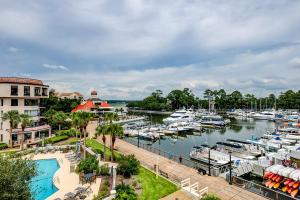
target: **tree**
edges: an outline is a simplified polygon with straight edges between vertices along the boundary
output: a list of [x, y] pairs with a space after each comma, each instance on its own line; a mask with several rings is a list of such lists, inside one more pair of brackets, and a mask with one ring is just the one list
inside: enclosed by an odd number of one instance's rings
[[[83, 133], [84, 137], [84, 146], [85, 148], [86, 146], [86, 129], [89, 123], [94, 117], [95, 116], [91, 113], [90, 112], [80, 111], [81, 112], [77, 112], [76, 114], [78, 118], [78, 124], [80, 128], [80, 129]], [[84, 147], [84, 157], [85, 159], [86, 157], [86, 151]]]
[[5, 157], [0, 155], [0, 200], [18, 200], [33, 199], [32, 196], [29, 185], [29, 180], [37, 174], [36, 167], [34, 161], [24, 158], [19, 157], [13, 158]]
[[63, 111], [59, 111], [57, 112], [53, 115], [53, 119], [54, 123], [58, 124], [59, 128], [59, 132], [61, 130], [61, 126], [66, 122], [67, 117], [66, 113], [62, 112]]
[[127, 156], [121, 155], [121, 157], [118, 163], [117, 172], [118, 174], [123, 175], [124, 178], [129, 178], [133, 175], [137, 175], [139, 171], [140, 163], [135, 157], [134, 155], [129, 155]]
[[13, 146], [12, 139], [12, 130], [13, 128], [17, 128], [18, 125], [20, 121], [20, 116], [18, 112], [18, 111], [11, 110], [13, 111], [9, 111], [3, 114], [2, 120], [4, 121], [8, 121], [10, 125], [9, 132], [9, 145], [12, 149]]
[[33, 122], [30, 116], [26, 114], [21, 114], [20, 116], [21, 130], [22, 138], [20, 146], [21, 144], [21, 150], [23, 150], [23, 145], [25, 134], [25, 128], [32, 125]]
[[104, 124], [102, 125], [97, 127], [96, 130], [96, 135], [102, 135], [102, 140], [104, 147], [104, 154], [103, 157], [105, 162], [106, 158], [106, 136], [105, 136], [109, 131], [109, 124]]
[[107, 127], [105, 128], [105, 132], [106, 130], [108, 135], [109, 133], [111, 139], [111, 143], [110, 147], [111, 151], [111, 161], [113, 161], [114, 155], [114, 147], [117, 135], [118, 136], [122, 136], [124, 132], [122, 126], [118, 124], [114, 124], [113, 121], [118, 121], [119, 119], [117, 114], [115, 113], [105, 113], [104, 117], [104, 121], [107, 123]]

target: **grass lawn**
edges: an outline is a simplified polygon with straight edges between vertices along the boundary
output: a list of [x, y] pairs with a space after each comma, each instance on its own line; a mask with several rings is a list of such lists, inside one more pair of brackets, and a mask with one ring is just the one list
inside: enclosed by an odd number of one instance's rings
[[142, 194], [137, 198], [141, 200], [146, 200], [150, 198], [151, 196], [151, 200], [157, 200], [170, 194], [176, 191], [177, 191], [177, 186], [170, 182], [159, 176], [156, 179], [156, 175], [154, 173], [143, 167], [140, 167], [140, 170], [138, 176], [137, 174], [137, 178], [142, 184]]
[[66, 145], [77, 144], [75, 143], [81, 139], [74, 137], [73, 138], [69, 138], [69, 139], [61, 143], [61, 145]]
[[[99, 142], [95, 139], [87, 139], [86, 142], [87, 147], [93, 148], [91, 149], [95, 152], [100, 151], [100, 152], [104, 152], [104, 145]], [[110, 158], [111, 154], [110, 147], [107, 146], [106, 149], [106, 159], [108, 160]], [[117, 160], [120, 156], [120, 153], [115, 151], [114, 150], [114, 154]]]

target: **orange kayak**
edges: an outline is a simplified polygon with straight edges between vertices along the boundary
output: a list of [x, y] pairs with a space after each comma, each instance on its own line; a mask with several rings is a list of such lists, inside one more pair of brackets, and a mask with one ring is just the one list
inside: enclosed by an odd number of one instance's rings
[[283, 192], [286, 192], [288, 188], [287, 186], [284, 186], [282, 189]]
[[267, 187], [273, 182], [270, 180], [268, 180], [265, 184], [266, 188]]
[[281, 176], [280, 176], [274, 181], [279, 182], [281, 181], [283, 177]]
[[298, 193], [298, 189], [295, 189], [295, 190], [291, 192], [291, 196], [294, 198], [297, 194]]
[[276, 182], [271, 182], [269, 185], [270, 190], [273, 186], [274, 186]]
[[273, 177], [272, 180], [274, 181], [279, 177], [281, 176], [277, 175]]
[[299, 187], [300, 183], [298, 182], [297, 182], [293, 184], [293, 188], [295, 189]]
[[275, 190], [276, 189], [280, 186], [280, 183], [278, 182], [273, 186]]

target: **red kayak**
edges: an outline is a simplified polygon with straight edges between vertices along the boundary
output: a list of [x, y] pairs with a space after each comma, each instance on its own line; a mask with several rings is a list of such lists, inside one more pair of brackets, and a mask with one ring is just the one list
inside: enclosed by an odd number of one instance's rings
[[290, 193], [294, 190], [293, 187], [289, 187], [287, 190], [288, 193]]
[[287, 179], [284, 183], [284, 185], [288, 185], [292, 180], [291, 179]]
[[267, 178], [270, 179], [271, 179], [276, 176], [276, 174], [272, 174], [272, 175]]
[[281, 176], [280, 176], [274, 181], [279, 182], [284, 178]]
[[269, 178], [273, 173], [271, 172], [266, 172], [264, 176], [265, 179]]
[[290, 187], [292, 187], [295, 182], [296, 184], [296, 181], [292, 181], [287, 185]]
[[272, 180], [274, 181], [279, 177], [281, 176], [277, 175], [273, 177]]

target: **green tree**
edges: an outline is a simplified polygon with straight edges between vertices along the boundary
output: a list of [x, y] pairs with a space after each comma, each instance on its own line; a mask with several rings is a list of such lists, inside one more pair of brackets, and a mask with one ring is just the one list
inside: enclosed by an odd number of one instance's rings
[[11, 110], [13, 111], [9, 111], [3, 114], [2, 120], [4, 121], [8, 121], [10, 126], [9, 131], [9, 145], [12, 149], [13, 146], [12, 139], [12, 130], [13, 128], [17, 128], [17, 127], [20, 122], [20, 115], [17, 111]]
[[21, 114], [20, 117], [21, 130], [22, 138], [20, 146], [21, 146], [21, 150], [23, 150], [23, 145], [25, 134], [25, 128], [32, 125], [33, 123], [33, 122], [30, 116], [26, 114]]
[[58, 124], [59, 130], [59, 131], [61, 130], [61, 126], [66, 123], [67, 115], [67, 114], [62, 111], [60, 111], [56, 112], [53, 116], [53, 119], [54, 123]]
[[121, 184], [116, 186], [116, 198], [114, 199], [119, 200], [137, 200], [137, 195], [134, 191], [134, 189], [132, 189], [129, 185], [123, 184]]
[[104, 121], [109, 125], [105, 128], [107, 132], [111, 137], [111, 147], [110, 145], [111, 153], [111, 161], [113, 161], [114, 155], [114, 147], [117, 135], [118, 136], [122, 136], [124, 134], [123, 127], [120, 125], [112, 122], [120, 120], [119, 119], [118, 116], [116, 113], [105, 113], [104, 117]]
[[98, 136], [102, 135], [102, 140], [104, 147], [104, 153], [103, 157], [105, 161], [106, 159], [106, 134], [110, 131], [109, 128], [110, 130], [110, 125], [108, 124], [104, 124], [102, 125], [97, 127], [96, 130], [96, 135], [100, 135]]
[[0, 155], [0, 200], [26, 200], [33, 199], [30, 189], [29, 184], [29, 180], [37, 174], [36, 167], [34, 162], [25, 158], [18, 157], [14, 158], [5, 157]]

